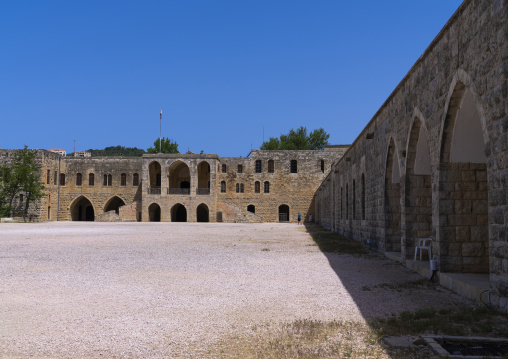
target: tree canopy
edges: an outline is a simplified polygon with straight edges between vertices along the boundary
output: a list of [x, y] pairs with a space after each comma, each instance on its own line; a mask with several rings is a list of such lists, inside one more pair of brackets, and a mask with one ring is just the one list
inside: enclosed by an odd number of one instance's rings
[[[27, 215], [30, 204], [35, 202], [46, 194], [44, 192], [44, 186], [41, 180], [38, 164], [36, 162], [36, 152], [29, 150], [26, 145], [24, 149], [16, 150], [11, 161], [0, 166], [0, 216], [3, 217], [12, 215], [19, 212], [25, 216]], [[19, 204], [15, 210], [14, 205], [15, 199], [19, 199]]]
[[292, 129], [286, 134], [281, 134], [279, 138], [274, 137], [270, 137], [268, 141], [264, 141], [260, 147], [261, 150], [323, 150], [325, 145], [329, 145], [328, 140], [330, 136], [323, 128], [316, 129], [308, 134], [306, 127], [302, 126], [296, 130]]
[[159, 151], [159, 150], [161, 146], [161, 150], [160, 152], [166, 154], [177, 154], [179, 153], [178, 146], [177, 142], [175, 140], [174, 142], [168, 138], [162, 137], [162, 142], [163, 143], [159, 144], [159, 138], [157, 138], [154, 142], [154, 147], [147, 148], [147, 152], [153, 154], [159, 153]]

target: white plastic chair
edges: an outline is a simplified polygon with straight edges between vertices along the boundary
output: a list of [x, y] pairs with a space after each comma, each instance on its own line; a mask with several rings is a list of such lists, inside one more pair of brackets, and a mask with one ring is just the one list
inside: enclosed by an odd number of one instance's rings
[[432, 259], [431, 248], [433, 238], [432, 236], [428, 238], [420, 238], [419, 237], [417, 246], [415, 248], [415, 252], [414, 261], [416, 261], [418, 250], [420, 250], [420, 260], [422, 260], [422, 253], [423, 249], [428, 251], [429, 260]]

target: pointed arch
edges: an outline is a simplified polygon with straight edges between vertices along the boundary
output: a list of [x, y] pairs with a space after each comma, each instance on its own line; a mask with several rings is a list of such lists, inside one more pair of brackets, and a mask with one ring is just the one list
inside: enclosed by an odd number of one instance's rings
[[202, 203], [198, 205], [196, 209], [196, 214], [197, 222], [209, 222], [209, 209], [207, 205], [203, 203]]
[[386, 153], [385, 182], [384, 199], [385, 231], [385, 237], [384, 250], [387, 252], [401, 252], [401, 192], [400, 185], [401, 173], [399, 156], [399, 152], [395, 141], [393, 137], [389, 137], [388, 147]]
[[81, 195], [74, 199], [69, 207], [70, 209], [71, 221], [94, 221], [95, 217], [95, 212], [94, 207], [91, 201], [85, 196]]
[[187, 222], [187, 211], [184, 205], [177, 203], [171, 209], [171, 221], [174, 222]]
[[113, 196], [107, 201], [104, 207], [104, 212], [112, 211], [113, 209], [118, 215], [119, 213], [119, 209], [120, 207], [125, 205], [126, 204], [124, 200], [118, 196]]
[[153, 203], [149, 205], [148, 209], [149, 217], [149, 221], [152, 222], [160, 222], [161, 220], [161, 209], [158, 203]]
[[184, 161], [178, 160], [173, 162], [169, 168], [168, 177], [168, 182], [169, 194], [190, 194], [191, 179], [189, 166]]

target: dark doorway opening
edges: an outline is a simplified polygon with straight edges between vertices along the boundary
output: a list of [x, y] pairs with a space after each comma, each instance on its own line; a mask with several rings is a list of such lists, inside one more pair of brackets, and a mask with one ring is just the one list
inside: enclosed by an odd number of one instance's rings
[[175, 205], [174, 205], [171, 211], [171, 221], [174, 222], [187, 222], [187, 211], [185, 207], [181, 204], [177, 204]]
[[209, 212], [208, 207], [204, 204], [200, 204], [197, 208], [197, 222], [209, 222]]

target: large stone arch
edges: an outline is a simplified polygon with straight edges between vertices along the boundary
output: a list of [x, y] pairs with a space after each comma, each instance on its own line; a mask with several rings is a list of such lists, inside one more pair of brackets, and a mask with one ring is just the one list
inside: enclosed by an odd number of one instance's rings
[[423, 115], [416, 109], [410, 126], [406, 148], [404, 186], [404, 208], [403, 225], [404, 231], [402, 239], [402, 251], [405, 258], [411, 257], [416, 245], [417, 238], [428, 238], [433, 234], [432, 227], [432, 169], [429, 140], [429, 133]]
[[196, 209], [196, 214], [197, 222], [209, 222], [209, 209], [207, 205], [203, 203], [202, 203], [198, 205]]
[[178, 160], [173, 162], [169, 168], [168, 175], [168, 188], [169, 194], [190, 194], [191, 176], [189, 167], [184, 161]]
[[151, 194], [160, 194], [162, 182], [161, 184], [161, 166], [159, 162], [157, 161], [151, 161], [148, 167], [149, 179], [149, 187], [151, 192], [154, 192]]
[[118, 215], [119, 213], [119, 209], [120, 207], [125, 205], [126, 204], [124, 200], [118, 196], [113, 196], [107, 201], [104, 207], [104, 212], [112, 211], [113, 209]]
[[171, 209], [171, 221], [174, 222], [187, 222], [187, 211], [185, 207], [185, 206], [180, 203], [176, 203]]
[[389, 137], [388, 147], [386, 153], [386, 159], [384, 187], [384, 204], [385, 226], [385, 235], [384, 248], [385, 252], [401, 252], [401, 194], [400, 183], [402, 175], [400, 167], [400, 160], [398, 148], [393, 137]]
[[447, 98], [444, 117], [441, 126], [441, 136], [440, 141], [438, 202], [439, 220], [437, 227], [437, 234], [439, 253], [440, 269], [444, 272], [489, 273], [488, 206], [487, 167], [487, 158], [485, 154], [485, 145], [488, 139], [482, 107], [479, 103], [470, 79], [464, 71], [459, 70], [453, 80]]
[[71, 221], [94, 221], [95, 217], [95, 212], [94, 207], [91, 201], [85, 196], [82, 195], [78, 197], [71, 203], [70, 207]]
[[198, 188], [197, 194], [209, 194], [210, 187], [210, 183], [211, 169], [210, 164], [206, 161], [200, 161], [197, 167], [197, 190]]
[[156, 203], [151, 203], [148, 208], [149, 220], [151, 222], [160, 222], [161, 220], [161, 207]]

